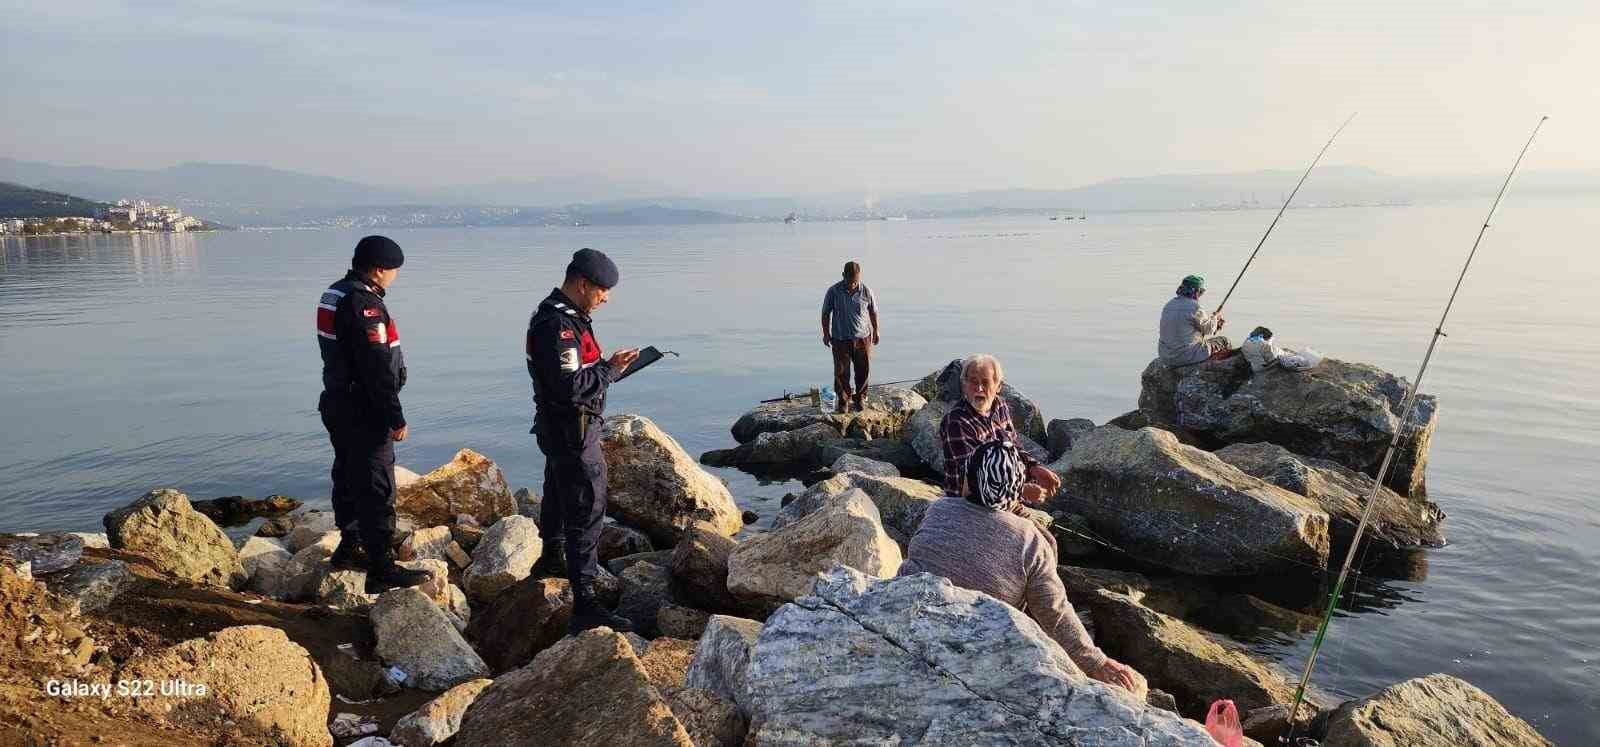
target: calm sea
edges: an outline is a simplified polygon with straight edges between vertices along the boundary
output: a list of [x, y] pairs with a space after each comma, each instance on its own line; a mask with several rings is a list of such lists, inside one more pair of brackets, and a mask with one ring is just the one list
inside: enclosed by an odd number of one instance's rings
[[[601, 228], [441, 229], [395, 231], [409, 258], [389, 299], [403, 334], [411, 381], [403, 396], [413, 436], [398, 448], [400, 463], [423, 472], [468, 446], [495, 458], [513, 485], [539, 488], [542, 461], [528, 433], [532, 410], [521, 345], [528, 315], [579, 246], [601, 247], [621, 264], [623, 281], [595, 322], [605, 348], [650, 344], [681, 353], [613, 390], [610, 409], [653, 418], [694, 454], [733, 444], [727, 427], [755, 401], [829, 381], [829, 358], [816, 333], [819, 301], [845, 259], [858, 259], [882, 306], [884, 341], [874, 360], [875, 380], [918, 378], [952, 358], [982, 350], [999, 355], [1013, 384], [1038, 401], [1048, 417], [1110, 418], [1135, 407], [1140, 369], [1153, 357], [1157, 313], [1182, 274], [1205, 272], [1219, 297], [1272, 215], [1271, 211], [1096, 215], [1083, 222], [1025, 218], [824, 224]], [[1512, 197], [1498, 217], [1469, 278], [1424, 387], [1442, 403], [1429, 472], [1430, 496], [1446, 510], [1449, 546], [1428, 554], [1424, 578], [1369, 585], [1362, 610], [1336, 619], [1315, 682], [1340, 695], [1362, 695], [1404, 678], [1431, 672], [1454, 673], [1484, 688], [1560, 744], [1600, 743], [1600, 590], [1600, 515], [1596, 508], [1600, 406], [1599, 212], [1591, 199]], [[0, 530], [99, 530], [101, 515], [155, 487], [175, 486], [195, 498], [282, 493], [325, 504], [331, 455], [315, 411], [320, 376], [312, 310], [320, 291], [341, 275], [358, 232], [282, 231], [0, 240]], [[1286, 343], [1412, 375], [1487, 204], [1486, 200], [1433, 206], [1291, 210], [1227, 309], [1232, 333], [1265, 323]], [[741, 503], [769, 519], [793, 483], [765, 483], [722, 469]], [[1256, 650], [1298, 670], [1310, 645], [1308, 638], [1255, 642]]]

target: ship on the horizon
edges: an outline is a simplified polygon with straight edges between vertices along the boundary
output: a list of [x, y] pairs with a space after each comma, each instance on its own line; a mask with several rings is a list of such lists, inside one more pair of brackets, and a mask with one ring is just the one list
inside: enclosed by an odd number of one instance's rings
[[784, 218], [783, 222], [786, 224], [793, 224], [798, 222], [798, 218], [795, 212], [791, 212]]

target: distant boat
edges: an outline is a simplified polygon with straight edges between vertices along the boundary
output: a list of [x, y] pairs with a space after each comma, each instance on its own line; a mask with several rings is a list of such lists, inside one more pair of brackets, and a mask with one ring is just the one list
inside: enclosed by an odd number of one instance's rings
[[882, 220], [891, 221], [905, 221], [909, 220], [908, 216], [904, 215], [898, 216], [885, 216]]
[[798, 217], [793, 211], [784, 218], [784, 224], [792, 224], [798, 222]]

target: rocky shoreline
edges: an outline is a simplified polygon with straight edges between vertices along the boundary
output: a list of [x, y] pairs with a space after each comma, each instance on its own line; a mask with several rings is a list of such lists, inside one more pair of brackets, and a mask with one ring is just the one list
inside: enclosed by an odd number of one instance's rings
[[[0, 535], [0, 742], [340, 745], [666, 744], [1214, 744], [1200, 723], [1213, 699], [1233, 699], [1253, 740], [1272, 744], [1286, 728], [1293, 678], [1236, 641], [1263, 632], [1302, 636], [1316, 627], [1317, 579], [1343, 550], [1372, 481], [1371, 445], [1394, 433], [1397, 378], [1366, 366], [1331, 360], [1309, 373], [1239, 371], [1232, 362], [1144, 375], [1139, 409], [1098, 427], [1083, 419], [1047, 420], [1032, 401], [1008, 385], [1003, 392], [1026, 446], [1063, 478], [1063, 489], [1033, 518], [1058, 538], [1068, 593], [1104, 651], [1144, 673], [1153, 689], [1145, 702], [1078, 674], [1058, 645], [1022, 612], [928, 574], [895, 578], [906, 544], [940, 491], [936, 424], [958, 397], [958, 369], [946, 364], [912, 388], [873, 390], [864, 413], [826, 415], [801, 402], [766, 403], [743, 415], [731, 429], [738, 446], [694, 458], [649, 419], [631, 413], [608, 418], [602, 440], [613, 495], [602, 546], [602, 597], [639, 632], [565, 635], [573, 600], [566, 580], [529, 575], [540, 548], [537, 494], [512, 490], [492, 459], [467, 449], [426, 475], [399, 471], [397, 552], [405, 566], [432, 570], [434, 582], [375, 596], [363, 594], [364, 574], [327, 565], [338, 538], [329, 512], [240, 499], [209, 504], [208, 514], [232, 519], [253, 510], [280, 513], [238, 544], [176, 489], [156, 489], [105, 516], [105, 534]], [[1345, 703], [1314, 693], [1301, 730], [1329, 745], [1429, 744], [1544, 745], [1548, 742], [1472, 684], [1436, 673]], [[1427, 499], [1423, 475], [1437, 404], [1430, 397], [1397, 476], [1380, 493], [1374, 543], [1400, 555], [1443, 544], [1442, 511]], [[807, 482], [763, 532], [752, 535], [729, 487], [699, 463], [797, 475]], [[1301, 599], [1251, 592], [1257, 579], [1298, 579]], [[151, 682], [149, 695], [99, 697], [94, 688]]]

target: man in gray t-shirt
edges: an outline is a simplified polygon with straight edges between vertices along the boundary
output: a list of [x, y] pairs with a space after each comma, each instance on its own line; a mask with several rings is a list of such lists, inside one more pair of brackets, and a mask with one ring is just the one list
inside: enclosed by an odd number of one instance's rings
[[[845, 413], [850, 405], [858, 412], [863, 409], [870, 366], [871, 349], [881, 341], [878, 311], [873, 293], [861, 280], [861, 268], [857, 262], [851, 261], [844, 264], [843, 279], [826, 290], [821, 309], [822, 344], [831, 348], [834, 367], [834, 387], [838, 395], [837, 413]], [[854, 367], [854, 388], [851, 387], [851, 371]]]

